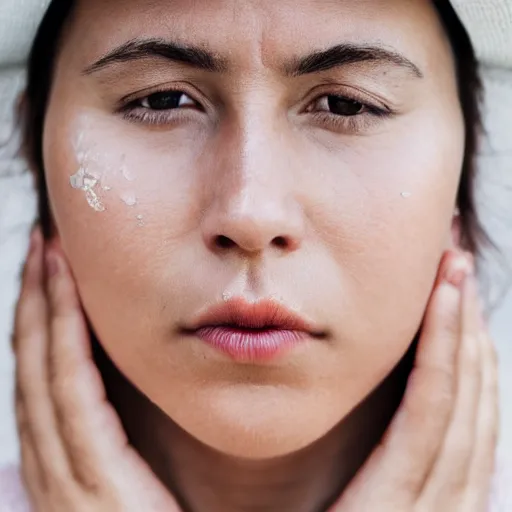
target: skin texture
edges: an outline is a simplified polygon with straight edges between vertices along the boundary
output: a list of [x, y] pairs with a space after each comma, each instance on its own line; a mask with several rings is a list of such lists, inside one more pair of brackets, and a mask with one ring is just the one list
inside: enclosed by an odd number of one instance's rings
[[[79, 2], [58, 57], [44, 135], [45, 168], [59, 242], [72, 268], [83, 307], [101, 343], [119, 369], [142, 395], [132, 399], [158, 427], [159, 450], [181, 460], [175, 445], [189, 447], [199, 464], [203, 455], [213, 468], [226, 455], [232, 472], [243, 474], [248, 467], [230, 464], [234, 458], [248, 464], [285, 456], [288, 470], [298, 461], [292, 454], [313, 454], [302, 467], [311, 469], [311, 460], [324, 469], [327, 453], [341, 453], [358, 432], [358, 421], [348, 430], [341, 421], [381, 383], [407, 351], [420, 326], [443, 252], [452, 245], [453, 212], [463, 156], [464, 134], [451, 52], [433, 7], [426, 1], [385, 0], [363, 1], [196, 1], [109, 2], [93, 0]], [[237, 364], [197, 340], [182, 336], [179, 328], [227, 294], [253, 301], [273, 297], [313, 321], [327, 336], [302, 344], [285, 357], [266, 365]], [[89, 75], [82, 72], [115, 47], [142, 36], [199, 45], [222, 57], [226, 64], [224, 73], [213, 73], [158, 58], [109, 66]], [[341, 43], [378, 44], [404, 55], [420, 69], [423, 79], [403, 67], [381, 62], [358, 63], [293, 78], [282, 71], [301, 56]], [[134, 121], [133, 112], [143, 113], [143, 106], [133, 109], [130, 120], [118, 110], [122, 97], [140, 100], [161, 89], [183, 91], [199, 105], [165, 113], [165, 122], [158, 125]], [[98, 189], [105, 212], [91, 210], [82, 191], [71, 188], [69, 179], [82, 166], [105, 179], [111, 191]], [[386, 117], [367, 112], [349, 118], [325, 112], [325, 95], [339, 95], [394, 112]], [[128, 207], [125, 194], [135, 194], [138, 204]], [[218, 236], [230, 240], [229, 248], [217, 246]], [[283, 474], [277, 463], [273, 475]]]
[[[134, 448], [128, 443], [117, 413], [107, 399], [99, 371], [92, 358], [90, 340], [74, 282], [61, 252], [54, 247], [45, 247], [40, 233], [37, 229], [33, 235], [17, 310], [14, 343], [17, 359], [16, 411], [21, 445], [23, 475], [36, 512], [109, 512], [113, 510], [159, 512], [179, 512], [180, 506]], [[496, 352], [483, 319], [470, 257], [448, 250], [440, 265], [439, 275], [428, 305], [415, 361], [403, 400], [379, 445], [333, 505], [328, 512], [356, 512], [378, 510], [382, 512], [448, 510], [456, 512], [482, 512], [486, 510], [497, 439], [498, 403]], [[185, 485], [174, 494], [181, 498], [183, 510], [236, 511], [272, 510], [304, 512], [328, 509], [320, 483], [326, 483], [311, 464], [302, 486], [284, 487], [285, 477], [298, 473], [291, 470], [281, 476], [281, 488], [271, 481], [271, 472], [266, 471], [259, 482], [246, 471], [244, 485], [228, 487], [197, 485], [189, 478], [193, 492], [184, 499]], [[209, 471], [226, 476], [226, 464], [205, 467], [204, 463], [195, 467], [196, 475]], [[184, 463], [189, 466], [198, 461], [192, 458]], [[320, 453], [322, 445], [308, 451]]]

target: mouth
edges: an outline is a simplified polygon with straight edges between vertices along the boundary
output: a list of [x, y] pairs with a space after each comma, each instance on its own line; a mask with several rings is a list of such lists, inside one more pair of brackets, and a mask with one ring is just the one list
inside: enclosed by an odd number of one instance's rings
[[270, 361], [291, 350], [298, 345], [312, 339], [321, 339], [325, 337], [325, 333], [316, 326], [296, 313], [274, 301], [264, 300], [251, 304], [242, 298], [230, 300], [214, 306], [201, 315], [187, 328], [183, 329], [183, 333], [190, 336], [194, 336], [210, 346], [228, 356], [235, 361], [253, 363]]

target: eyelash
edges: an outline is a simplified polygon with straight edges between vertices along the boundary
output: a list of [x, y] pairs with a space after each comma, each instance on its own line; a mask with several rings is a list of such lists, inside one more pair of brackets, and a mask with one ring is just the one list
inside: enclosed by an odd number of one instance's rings
[[[390, 109], [386, 107], [379, 107], [356, 95], [348, 94], [331, 94], [327, 93], [319, 96], [312, 102], [308, 105], [316, 104], [325, 98], [335, 99], [361, 106], [361, 112], [351, 115], [336, 114], [326, 110], [322, 111], [311, 112], [314, 122], [320, 126], [331, 130], [337, 132], [352, 134], [358, 134], [364, 132], [380, 121], [392, 117], [395, 113]], [[307, 112], [311, 108], [308, 106]]]
[[[386, 107], [378, 107], [363, 100], [355, 95], [339, 94], [330, 94], [326, 93], [317, 97], [311, 101], [303, 112], [310, 114], [315, 124], [333, 131], [347, 133], [358, 133], [363, 132], [379, 121], [393, 116], [394, 112]], [[190, 115], [190, 112], [205, 111], [198, 101], [181, 89], [166, 89], [157, 91], [143, 97], [130, 101], [120, 108], [123, 118], [131, 122], [157, 127], [176, 124], [183, 120], [185, 115]], [[168, 94], [185, 95], [196, 104], [196, 107], [188, 106], [158, 110], [143, 106], [143, 102], [159, 94]], [[325, 98], [337, 99], [356, 105], [361, 105], [361, 112], [351, 115], [336, 114], [328, 111], [311, 111], [309, 107], [318, 103]]]
[[179, 122], [183, 117], [184, 111], [193, 111], [199, 109], [188, 106], [187, 108], [180, 107], [169, 109], [155, 110], [141, 105], [144, 101], [158, 94], [168, 94], [185, 95], [192, 100], [203, 110], [199, 102], [193, 100], [192, 96], [180, 89], [164, 89], [155, 91], [148, 95], [129, 101], [119, 109], [122, 115], [126, 120], [137, 123], [153, 126], [167, 126]]

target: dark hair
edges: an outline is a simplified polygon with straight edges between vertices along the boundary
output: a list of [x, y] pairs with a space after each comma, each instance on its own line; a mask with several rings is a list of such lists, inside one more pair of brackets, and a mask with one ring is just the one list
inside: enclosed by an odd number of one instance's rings
[[[478, 219], [475, 202], [476, 166], [478, 145], [482, 132], [480, 105], [482, 97], [482, 88], [479, 73], [479, 66], [469, 36], [450, 3], [445, 0], [432, 0], [438, 12], [450, 40], [453, 51], [458, 81], [459, 98], [465, 122], [465, 148], [463, 165], [457, 200], [457, 205], [460, 211], [462, 246], [477, 256], [483, 247], [490, 241]], [[39, 200], [39, 218], [45, 237], [52, 236], [53, 225], [44, 174], [44, 167], [42, 145], [43, 126], [51, 88], [55, 63], [66, 24], [71, 18], [75, 2], [71, 0], [53, 0], [46, 13], [37, 33], [28, 61], [28, 78], [25, 96], [21, 104], [20, 116], [23, 125], [24, 143], [23, 149], [34, 173]]]

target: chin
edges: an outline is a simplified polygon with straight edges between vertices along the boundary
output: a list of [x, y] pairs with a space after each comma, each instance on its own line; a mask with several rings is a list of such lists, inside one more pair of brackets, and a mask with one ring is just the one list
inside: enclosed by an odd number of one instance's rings
[[[320, 397], [317, 393], [278, 388], [253, 386], [233, 386], [232, 388], [210, 391], [195, 396], [191, 401], [182, 400], [180, 410], [171, 410], [167, 409], [166, 413], [186, 432], [196, 440], [223, 454], [244, 459], [260, 460], [282, 457], [301, 450], [318, 441], [334, 428], [350, 411], [353, 405], [341, 404], [335, 408], [329, 397]], [[193, 403], [194, 407], [183, 408], [183, 403]]]

